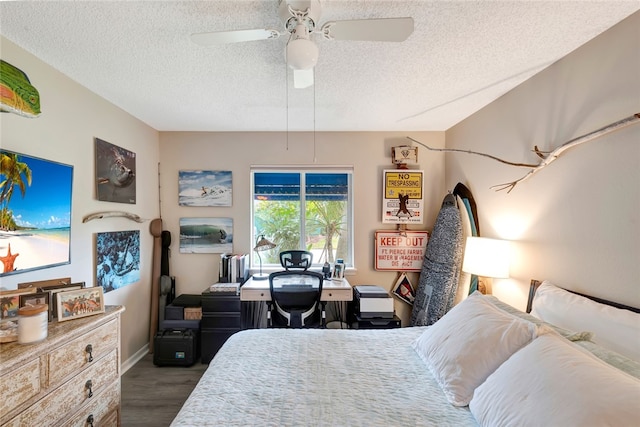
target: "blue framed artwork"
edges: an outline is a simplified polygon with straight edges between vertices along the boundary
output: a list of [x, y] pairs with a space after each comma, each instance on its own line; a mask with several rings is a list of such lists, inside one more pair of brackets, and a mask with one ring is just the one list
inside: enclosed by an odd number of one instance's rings
[[140, 230], [133, 230], [131, 231], [103, 232], [96, 235], [96, 286], [100, 286], [105, 293], [115, 290], [136, 282], [140, 280]]
[[6, 150], [0, 150], [0, 276], [56, 266], [70, 263], [70, 243], [73, 172], [72, 166]]

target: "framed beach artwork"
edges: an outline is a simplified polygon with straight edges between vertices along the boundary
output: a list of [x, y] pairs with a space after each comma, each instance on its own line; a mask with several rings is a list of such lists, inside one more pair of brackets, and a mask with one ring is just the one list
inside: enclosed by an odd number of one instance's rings
[[2, 166], [0, 173], [0, 276], [19, 273], [66, 264], [70, 263], [71, 206], [73, 177], [73, 167], [68, 165], [6, 150], [0, 150]]
[[105, 293], [115, 290], [136, 282], [140, 281], [140, 230], [109, 232], [97, 233], [96, 238], [96, 285], [102, 288]]
[[101, 313], [105, 311], [103, 291], [102, 287], [94, 286], [95, 287], [84, 288], [79, 290], [62, 292], [57, 294], [56, 307], [58, 321], [62, 321], [71, 320]]
[[181, 170], [179, 173], [178, 182], [179, 186], [178, 193], [179, 206], [221, 206], [225, 207], [232, 206], [232, 171], [198, 170]]
[[17, 290], [0, 291], [0, 323], [9, 320], [17, 320], [18, 316], [18, 309], [20, 306], [20, 296], [23, 295], [33, 294], [36, 289], [21, 289]]
[[121, 203], [136, 204], [136, 153], [130, 151], [95, 137], [96, 169], [96, 192], [98, 200]]
[[233, 251], [233, 218], [180, 218], [180, 253], [224, 253]]

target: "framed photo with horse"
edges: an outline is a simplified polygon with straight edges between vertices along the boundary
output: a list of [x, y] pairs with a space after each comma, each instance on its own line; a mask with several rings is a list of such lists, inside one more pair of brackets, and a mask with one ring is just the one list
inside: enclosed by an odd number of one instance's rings
[[102, 287], [95, 286], [76, 290], [59, 292], [56, 296], [57, 315], [58, 321], [64, 321], [76, 319], [101, 313], [105, 311], [103, 290]]

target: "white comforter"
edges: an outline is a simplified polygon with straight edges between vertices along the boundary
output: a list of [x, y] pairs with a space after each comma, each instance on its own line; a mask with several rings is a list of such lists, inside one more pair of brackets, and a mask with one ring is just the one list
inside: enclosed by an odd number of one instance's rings
[[278, 329], [246, 330], [233, 335], [218, 353], [174, 421], [171, 426], [454, 426], [477, 425], [468, 408], [454, 407], [448, 402], [427, 368], [409, 344], [424, 331], [423, 327], [383, 330], [282, 330]]

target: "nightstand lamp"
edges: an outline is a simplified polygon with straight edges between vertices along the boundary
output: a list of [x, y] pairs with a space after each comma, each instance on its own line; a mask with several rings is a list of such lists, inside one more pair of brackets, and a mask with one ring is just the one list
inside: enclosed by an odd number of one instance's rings
[[466, 243], [462, 270], [467, 273], [473, 274], [478, 276], [478, 289], [483, 293], [491, 293], [491, 278], [509, 278], [509, 270], [510, 246], [509, 241], [488, 238], [468, 236]]
[[258, 256], [259, 260], [260, 270], [258, 274], [254, 274], [253, 277], [254, 280], [264, 280], [269, 278], [268, 274], [262, 272], [262, 260], [260, 254], [260, 252], [272, 249], [276, 247], [274, 243], [266, 239], [262, 233], [257, 239], [255, 247], [253, 249]]

